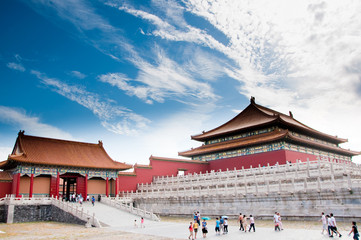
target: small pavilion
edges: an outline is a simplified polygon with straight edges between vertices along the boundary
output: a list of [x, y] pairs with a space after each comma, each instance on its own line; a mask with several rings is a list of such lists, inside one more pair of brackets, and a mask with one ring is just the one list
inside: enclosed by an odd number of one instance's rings
[[0, 162], [0, 169], [3, 169], [2, 175], [12, 176], [11, 193], [17, 197], [21, 196], [26, 196], [31, 197], [35, 195], [61, 197], [68, 199], [70, 194], [82, 194], [82, 196], [93, 195], [116, 195], [119, 187], [118, 176], [119, 171], [132, 168], [132, 165], [115, 161], [109, 157], [105, 150], [101, 141], [96, 144], [40, 137], [24, 135], [24, 131], [20, 131], [16, 140], [14, 148], [6, 161]]

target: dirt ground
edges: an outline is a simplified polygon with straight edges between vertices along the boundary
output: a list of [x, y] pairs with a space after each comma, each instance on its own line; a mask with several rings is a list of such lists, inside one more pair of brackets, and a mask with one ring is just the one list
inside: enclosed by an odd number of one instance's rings
[[[33, 239], [85, 239], [89, 240], [96, 239], [122, 239], [126, 240], [130, 239], [137, 240], [169, 240], [172, 238], [169, 238], [132, 233], [120, 231], [113, 228], [86, 228], [83, 226], [52, 222], [34, 222], [30, 223], [0, 224], [0, 239], [14, 239], [18, 240]], [[284, 221], [283, 224], [285, 229], [305, 229], [314, 230], [321, 229], [321, 222], [290, 221]], [[187, 218], [166, 217], [162, 217], [162, 221], [183, 223], [187, 225], [191, 219]], [[256, 220], [256, 226], [261, 227], [268, 227], [273, 228], [274, 226], [272, 221]], [[350, 223], [339, 222], [338, 225], [339, 229], [343, 231], [348, 231], [350, 228]], [[228, 225], [238, 225], [237, 220], [230, 220]]]
[[109, 240], [115, 239], [119, 240], [120, 239], [129, 240], [127, 239], [142, 240], [146, 239], [153, 240], [167, 240], [170, 238], [164, 238], [153, 236], [130, 233], [120, 231], [110, 228], [86, 228], [80, 225], [75, 225], [53, 222], [33, 222], [31, 223], [1, 224], [0, 225], [0, 239], [28, 240], [35, 239], [88, 239], [86, 240], [99, 239]]

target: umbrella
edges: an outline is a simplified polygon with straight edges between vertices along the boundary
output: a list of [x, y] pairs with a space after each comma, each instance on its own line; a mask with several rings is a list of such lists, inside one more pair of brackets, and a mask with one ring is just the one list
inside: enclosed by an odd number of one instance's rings
[[203, 220], [211, 220], [211, 218], [209, 217], [202, 217]]
[[222, 216], [222, 218], [228, 219], [228, 216]]

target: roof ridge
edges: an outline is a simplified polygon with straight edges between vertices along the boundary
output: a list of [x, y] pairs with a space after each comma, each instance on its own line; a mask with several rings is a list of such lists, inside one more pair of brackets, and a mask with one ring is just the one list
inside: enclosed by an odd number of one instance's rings
[[21, 137], [22, 138], [32, 138], [44, 141], [60, 142], [64, 143], [65, 142], [77, 144], [84, 145], [100, 146], [101, 144], [100, 142], [96, 143], [80, 142], [81, 141], [70, 140], [56, 139], [58, 138], [43, 137], [28, 135], [23, 134]]

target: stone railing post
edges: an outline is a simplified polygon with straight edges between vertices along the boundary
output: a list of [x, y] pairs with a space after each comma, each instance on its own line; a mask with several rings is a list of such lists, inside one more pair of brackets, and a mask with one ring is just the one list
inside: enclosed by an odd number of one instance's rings
[[278, 180], [279, 189], [278, 193], [280, 194], [282, 192], [282, 188], [281, 179]]
[[352, 185], [351, 174], [347, 174], [347, 176], [348, 190], [351, 191], [352, 189]]
[[310, 177], [310, 162], [308, 157], [307, 160], [307, 177]]
[[304, 178], [304, 192], [307, 192], [308, 189], [307, 178]]
[[267, 189], [266, 194], [268, 195], [270, 191], [269, 180], [266, 181]]

